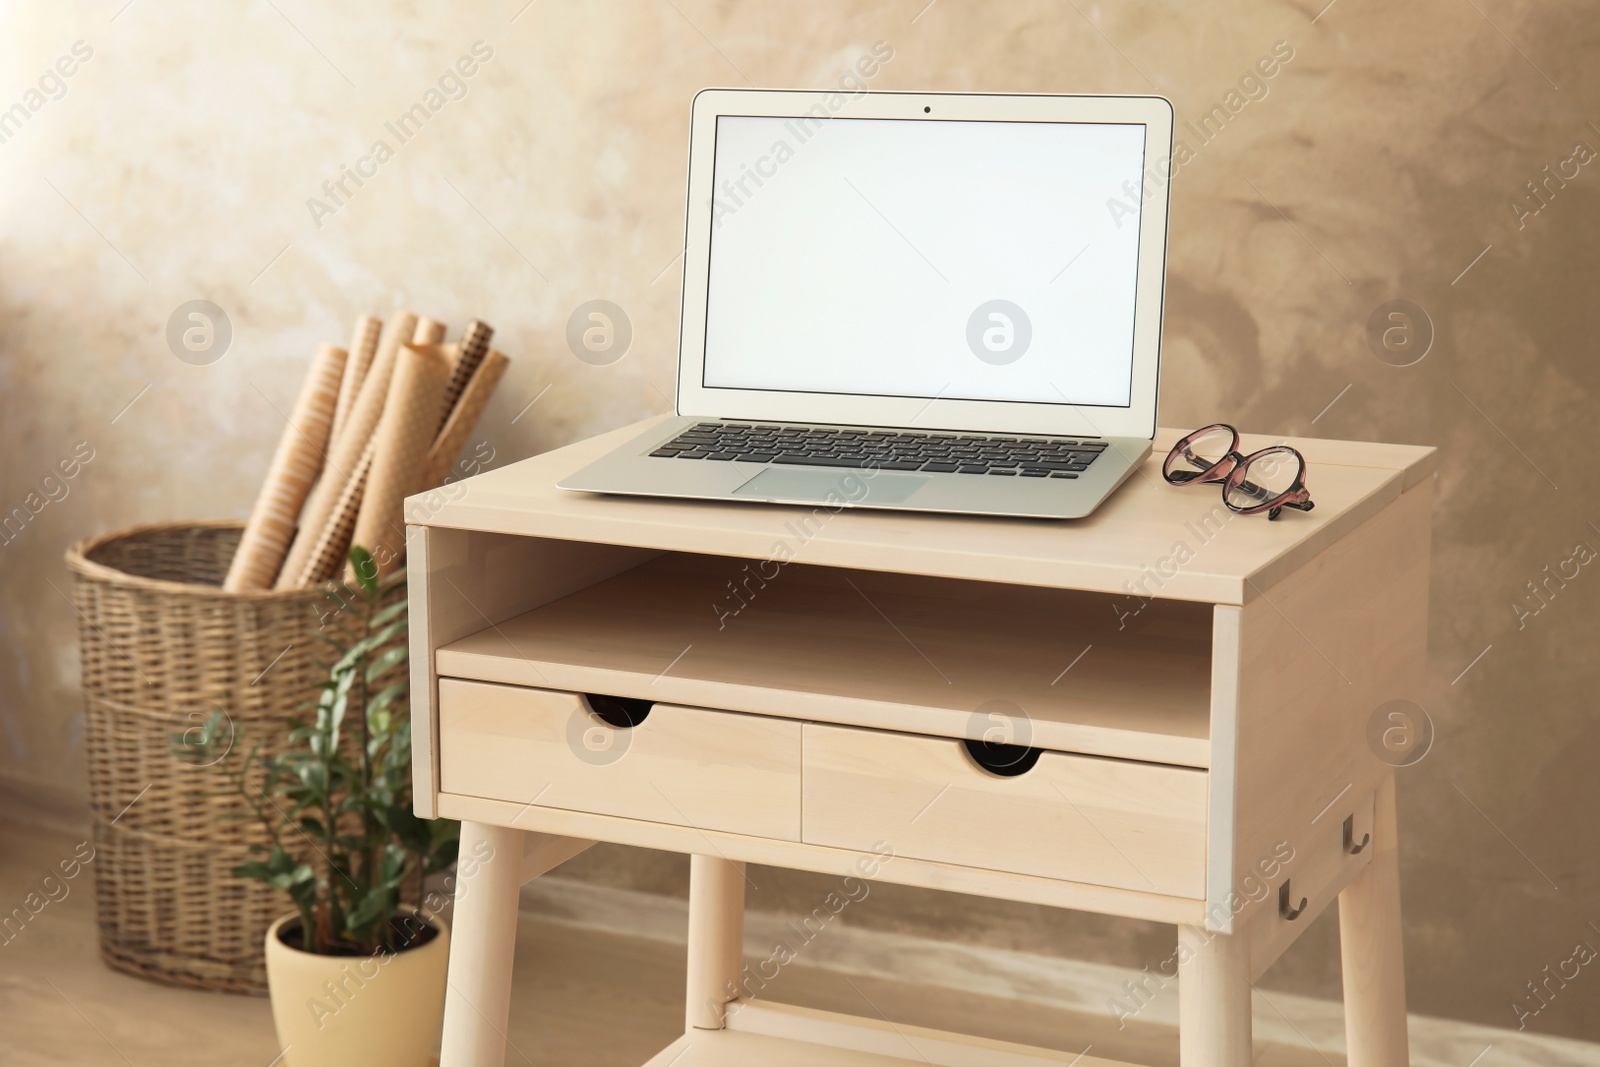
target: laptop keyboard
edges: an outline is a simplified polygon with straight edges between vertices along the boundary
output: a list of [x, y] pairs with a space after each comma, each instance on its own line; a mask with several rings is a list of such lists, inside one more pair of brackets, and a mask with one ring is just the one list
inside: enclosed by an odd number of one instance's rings
[[1091, 438], [1018, 437], [751, 423], [707, 422], [696, 424], [650, 454], [655, 457], [689, 460], [749, 462], [848, 468], [874, 467], [881, 470], [1076, 479], [1107, 447], [1106, 442]]

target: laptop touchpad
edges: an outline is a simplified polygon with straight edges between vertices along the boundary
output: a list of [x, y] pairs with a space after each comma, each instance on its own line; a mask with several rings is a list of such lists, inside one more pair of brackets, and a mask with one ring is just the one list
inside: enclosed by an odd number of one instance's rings
[[864, 504], [893, 504], [906, 500], [930, 479], [920, 476], [849, 469], [828, 470], [774, 467], [765, 470], [733, 490], [732, 496], [775, 502], [820, 503], [837, 507]]

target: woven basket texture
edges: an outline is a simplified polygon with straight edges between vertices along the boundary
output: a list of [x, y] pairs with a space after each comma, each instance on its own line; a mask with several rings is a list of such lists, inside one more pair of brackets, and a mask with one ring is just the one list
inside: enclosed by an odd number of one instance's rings
[[285, 894], [230, 873], [266, 835], [240, 796], [218, 796], [228, 786], [225, 777], [173, 754], [175, 736], [198, 728], [219, 709], [247, 744], [280, 747], [290, 718], [303, 715], [325, 673], [316, 633], [320, 617], [339, 606], [325, 589], [224, 593], [220, 587], [243, 529], [238, 522], [145, 525], [77, 543], [67, 553], [80, 620], [80, 649], [100, 943], [103, 958], [114, 968], [170, 984], [230, 992], [264, 993], [263, 939], [268, 925], [293, 907]]

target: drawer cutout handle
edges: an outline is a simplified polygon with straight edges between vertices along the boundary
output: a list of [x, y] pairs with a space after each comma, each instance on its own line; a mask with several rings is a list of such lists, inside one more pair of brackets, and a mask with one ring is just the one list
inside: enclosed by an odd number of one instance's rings
[[1287, 880], [1280, 886], [1279, 895], [1279, 910], [1282, 918], [1289, 921], [1297, 920], [1307, 908], [1308, 900], [1303, 896], [1297, 905], [1291, 907], [1291, 881]]
[[653, 707], [653, 702], [637, 698], [620, 697], [597, 694], [583, 694], [582, 699], [592, 714], [603, 722], [618, 729], [632, 728], [643, 723]]
[[1354, 842], [1354, 816], [1346, 816], [1343, 825], [1343, 850], [1350, 855], [1358, 855], [1365, 850], [1371, 839], [1370, 833], [1364, 833], [1360, 843]]
[[1002, 777], [1015, 777], [1026, 773], [1036, 765], [1041, 753], [1041, 749], [1020, 745], [988, 742], [970, 739], [965, 739], [963, 743], [969, 757], [981, 769], [991, 774]]

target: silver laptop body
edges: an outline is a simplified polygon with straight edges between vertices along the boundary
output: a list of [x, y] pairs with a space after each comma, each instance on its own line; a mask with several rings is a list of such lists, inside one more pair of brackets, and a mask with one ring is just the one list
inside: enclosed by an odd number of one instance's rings
[[1088, 516], [1149, 454], [1155, 433], [1173, 111], [1160, 97], [811, 92], [714, 89], [698, 93], [693, 106], [676, 414], [559, 483], [564, 489], [619, 494], [1053, 518]]

